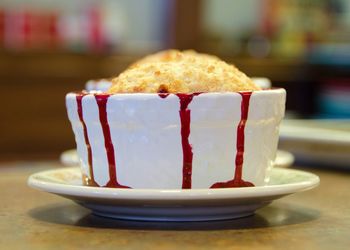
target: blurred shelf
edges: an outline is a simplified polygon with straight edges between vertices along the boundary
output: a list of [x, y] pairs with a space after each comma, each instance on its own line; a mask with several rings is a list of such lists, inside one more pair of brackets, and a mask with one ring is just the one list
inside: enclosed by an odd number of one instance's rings
[[80, 78], [83, 76], [88, 79], [116, 75], [136, 58], [125, 56], [113, 56], [95, 55], [91, 54], [87, 55], [83, 54], [63, 53], [43, 53], [27, 52], [25, 53], [0, 53], [0, 76], [7, 78], [21, 78], [26, 77], [31, 78], [48, 78], [52, 77], [57, 78]]
[[[107, 55], [109, 54], [85, 54], [61, 52], [8, 52], [0, 51], [0, 77], [7, 78], [65, 78], [81, 78], [90, 79], [107, 77], [116, 75], [141, 56]], [[287, 59], [261, 59], [241, 58], [225, 57], [222, 59], [234, 64], [250, 76], [262, 76], [270, 78], [271, 80], [281, 82], [293, 80], [305, 71], [305, 62], [301, 60]]]
[[[8, 95], [3, 95], [2, 102], [7, 108], [2, 110], [2, 121], [0, 125], [0, 130], [6, 131], [0, 141], [0, 156], [15, 153], [21, 154], [25, 153], [48, 152], [58, 154], [65, 149], [74, 147], [74, 138], [66, 114], [64, 102], [65, 94], [71, 91], [82, 89], [86, 81], [90, 79], [102, 78], [117, 75], [133, 62], [143, 55], [133, 56], [102, 54], [85, 54], [61, 52], [35, 52], [20, 52], [0, 51], [0, 76], [2, 80], [0, 84], [3, 93], [12, 93]], [[334, 76], [334, 70], [310, 64], [302, 60], [277, 58], [261, 59], [222, 57], [227, 61], [235, 64], [250, 76], [262, 76], [270, 78], [275, 86], [284, 87], [288, 90], [287, 108], [300, 114], [309, 115], [314, 113], [314, 100], [317, 89], [318, 80], [328, 74]]]
[[223, 59], [228, 62], [232, 63], [237, 66], [240, 70], [244, 72], [248, 75], [252, 77], [266, 77], [270, 79], [274, 82], [282, 83], [285, 82], [297, 81], [307, 77], [306, 70], [309, 66], [306, 62], [300, 59], [271, 58], [256, 59], [254, 58], [244, 58], [224, 57]]
[[[88, 79], [101, 78], [113, 76], [118, 74], [134, 61], [144, 55], [139, 55], [129, 56], [125, 55], [101, 54], [76, 53], [62, 52], [47, 52], [37, 51], [18, 52], [0, 51], [0, 77], [7, 78], [38, 78], [42, 79], [47, 78], [81, 78]], [[258, 59], [242, 57], [225, 57], [221, 57], [226, 61], [234, 64], [249, 76], [261, 76], [270, 78], [273, 82], [277, 82], [281, 83], [285, 82], [306, 81], [318, 78], [336, 73], [342, 75], [350, 75], [348, 67], [344, 68], [344, 65], [339, 66], [332, 64], [320, 64], [314, 61], [308, 61], [303, 59], [283, 58], [268, 58]]]

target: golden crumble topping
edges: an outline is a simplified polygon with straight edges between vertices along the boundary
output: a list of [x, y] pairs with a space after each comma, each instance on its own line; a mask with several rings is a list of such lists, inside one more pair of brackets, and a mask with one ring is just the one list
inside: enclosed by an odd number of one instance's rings
[[159, 52], [155, 54], [147, 56], [131, 65], [128, 69], [112, 80], [112, 85], [107, 93], [183, 93], [206, 92], [226, 92], [249, 91], [260, 90], [260, 88], [254, 84], [252, 80], [234, 66], [228, 64], [217, 57], [210, 55], [197, 53], [191, 50], [182, 52], [175, 50], [168, 50]]

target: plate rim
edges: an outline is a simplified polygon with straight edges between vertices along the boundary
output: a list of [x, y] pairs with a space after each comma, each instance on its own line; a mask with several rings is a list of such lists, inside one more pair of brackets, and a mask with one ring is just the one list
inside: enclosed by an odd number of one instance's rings
[[30, 187], [46, 192], [53, 193], [58, 195], [99, 199], [136, 200], [162, 200], [166, 201], [187, 200], [229, 199], [244, 198], [255, 198], [269, 196], [281, 196], [311, 189], [319, 185], [320, 179], [317, 175], [306, 171], [286, 168], [273, 168], [272, 171], [276, 171], [302, 174], [307, 175], [310, 179], [294, 183], [270, 185], [254, 187], [236, 188], [202, 189], [191, 189], [187, 190], [177, 189], [124, 189], [114, 188], [92, 187], [63, 183], [52, 182], [40, 179], [41, 176], [56, 172], [69, 171], [75, 171], [79, 170], [79, 167], [65, 167], [48, 170], [40, 171], [29, 176], [27, 183]]
[[331, 129], [323, 127], [318, 127], [314, 123], [314, 127], [310, 127], [311, 122], [316, 122], [314, 120], [291, 119], [293, 120], [284, 120], [281, 124], [279, 132], [279, 136], [280, 140], [285, 141], [297, 141], [313, 143], [332, 144], [336, 144], [342, 146], [350, 146], [350, 137], [348, 131], [338, 130]]

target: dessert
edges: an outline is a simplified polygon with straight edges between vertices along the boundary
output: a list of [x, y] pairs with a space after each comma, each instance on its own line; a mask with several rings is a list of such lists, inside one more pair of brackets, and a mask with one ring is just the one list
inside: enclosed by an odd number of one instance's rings
[[225, 63], [216, 57], [189, 52], [167, 51], [138, 61], [112, 80], [112, 86], [105, 92], [97, 91], [66, 94], [66, 99], [68, 114], [75, 136], [85, 185], [118, 188], [188, 189], [193, 188], [220, 188], [243, 187], [262, 185], [267, 181], [277, 147], [279, 124], [284, 114], [285, 94], [284, 89], [261, 90], [244, 74], [234, 67]]
[[171, 50], [146, 57], [138, 62], [134, 64], [116, 78], [112, 79], [113, 84], [107, 92], [111, 94], [120, 93], [185, 93], [208, 92], [230, 92], [260, 90], [260, 88], [248, 77], [234, 66], [226, 63], [215, 57], [190, 51], [182, 52]]

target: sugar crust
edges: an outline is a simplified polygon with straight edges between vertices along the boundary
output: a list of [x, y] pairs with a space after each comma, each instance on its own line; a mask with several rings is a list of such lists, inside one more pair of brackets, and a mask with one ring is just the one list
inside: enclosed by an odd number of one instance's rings
[[136, 62], [118, 76], [112, 79], [112, 85], [107, 92], [111, 94], [120, 93], [184, 93], [207, 92], [226, 92], [249, 91], [260, 90], [260, 88], [247, 76], [233, 65], [228, 64], [217, 57], [211, 55], [198, 53], [192, 50], [183, 51], [173, 50], [166, 50], [147, 56]]

